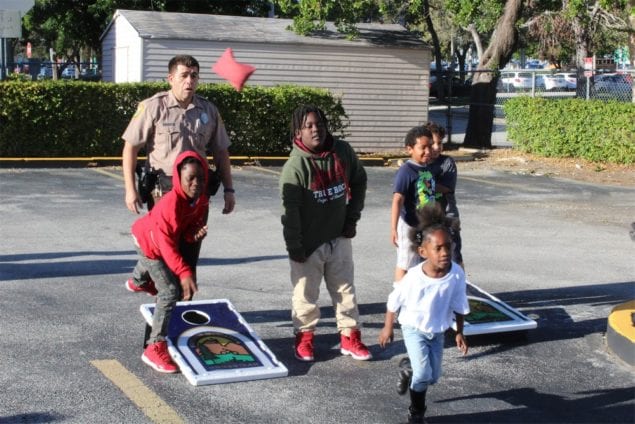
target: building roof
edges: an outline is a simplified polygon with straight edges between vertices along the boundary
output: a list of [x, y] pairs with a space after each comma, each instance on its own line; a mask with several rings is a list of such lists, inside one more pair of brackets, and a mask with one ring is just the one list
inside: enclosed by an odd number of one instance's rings
[[140, 38], [153, 39], [169, 39], [223, 41], [269, 43], [355, 46], [366, 47], [389, 47], [426, 48], [427, 46], [421, 39], [398, 24], [361, 23], [357, 25], [359, 36], [353, 40], [348, 40], [345, 35], [338, 32], [332, 22], [327, 23], [326, 30], [317, 32], [309, 36], [301, 36], [289, 29], [293, 22], [289, 19], [182, 13], [176, 13], [149, 11], [136, 11], [119, 9], [115, 13], [102, 38], [108, 31], [113, 22], [120, 16], [124, 17], [139, 34]]

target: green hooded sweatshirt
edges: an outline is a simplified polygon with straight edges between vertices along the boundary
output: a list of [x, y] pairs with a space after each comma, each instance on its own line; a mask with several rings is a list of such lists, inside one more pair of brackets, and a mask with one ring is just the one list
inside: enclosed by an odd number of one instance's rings
[[366, 172], [351, 146], [347, 142], [333, 139], [329, 134], [327, 144], [333, 144], [328, 151], [321, 153], [312, 153], [301, 148], [294, 144], [289, 157], [283, 168], [279, 183], [283, 208], [282, 222], [287, 251], [291, 254], [304, 254], [307, 258], [321, 245], [342, 236], [344, 229], [354, 229], [363, 209], [367, 184]]

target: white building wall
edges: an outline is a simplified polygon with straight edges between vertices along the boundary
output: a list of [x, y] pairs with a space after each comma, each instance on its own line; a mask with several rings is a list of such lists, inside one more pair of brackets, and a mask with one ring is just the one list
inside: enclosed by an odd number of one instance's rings
[[106, 81], [121, 82], [142, 82], [142, 64], [141, 47], [143, 42], [138, 33], [125, 18], [119, 17], [115, 17], [111, 26], [102, 39], [102, 80]]

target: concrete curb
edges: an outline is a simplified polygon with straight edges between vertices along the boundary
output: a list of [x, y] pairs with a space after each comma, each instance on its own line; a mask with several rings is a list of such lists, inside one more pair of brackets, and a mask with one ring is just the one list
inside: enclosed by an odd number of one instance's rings
[[[449, 151], [444, 153], [451, 157], [457, 162], [467, 162], [475, 160], [475, 154], [479, 153], [479, 149], [461, 149], [457, 151]], [[398, 167], [402, 165], [403, 163], [409, 159], [406, 155], [403, 157], [395, 157], [386, 159], [386, 166]]]
[[[90, 167], [113, 166], [120, 166], [122, 161], [121, 157], [60, 157], [56, 158], [36, 157], [11, 157], [9, 158], [0, 158], [0, 168], [27, 168], [48, 167], [52, 168], [61, 167]], [[250, 165], [265, 166], [282, 166], [289, 157], [283, 156], [276, 157], [268, 156], [230, 156], [231, 165], [242, 166]], [[398, 166], [409, 158], [406, 157], [366, 156], [360, 155], [359, 157], [364, 166]], [[473, 152], [447, 152], [457, 161], [469, 161], [474, 160]], [[139, 157], [140, 161], [146, 157]]]
[[[120, 166], [122, 162], [122, 157], [61, 157], [55, 158], [33, 157], [26, 157], [24, 158], [0, 158], [0, 168], [15, 168], [44, 167], [89, 167], [112, 166]], [[241, 166], [248, 165], [271, 166], [282, 166], [288, 157], [235, 156], [234, 156], [230, 157], [231, 165]], [[382, 157], [373, 157], [365, 158], [361, 158], [365, 166], [385, 166], [387, 160]], [[145, 160], [145, 157], [141, 156], [137, 160]]]
[[630, 301], [616, 306], [611, 312], [608, 318], [606, 341], [608, 348], [614, 355], [618, 357], [630, 366], [635, 366], [635, 300]]

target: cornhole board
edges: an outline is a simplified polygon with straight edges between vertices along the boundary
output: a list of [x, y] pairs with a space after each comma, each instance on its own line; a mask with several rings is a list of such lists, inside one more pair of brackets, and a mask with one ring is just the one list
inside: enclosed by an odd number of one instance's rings
[[[195, 386], [280, 377], [288, 376], [288, 370], [275, 356], [253, 330], [229, 301], [225, 299], [187, 301], [177, 302], [172, 314], [168, 328], [167, 342], [169, 353], [189, 382]], [[144, 304], [139, 308], [147, 324], [151, 325], [155, 304]]]
[[[470, 308], [470, 312], [465, 318], [463, 333], [468, 336], [475, 335], [497, 333], [504, 333], [529, 330], [537, 328], [537, 323], [509, 305], [473, 284], [469, 282], [467, 284], [467, 295]], [[456, 323], [453, 323], [453, 328], [456, 332]]]

